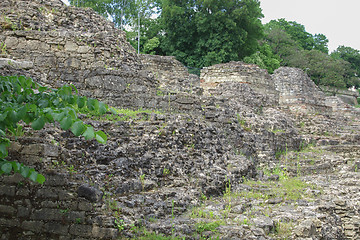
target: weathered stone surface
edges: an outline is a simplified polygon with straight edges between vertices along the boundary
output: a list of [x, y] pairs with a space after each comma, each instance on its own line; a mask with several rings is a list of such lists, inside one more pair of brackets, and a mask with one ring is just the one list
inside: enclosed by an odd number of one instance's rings
[[200, 83], [199, 77], [193, 74], [189, 74], [188, 69], [184, 66], [172, 56], [162, 56], [141, 54], [139, 56], [143, 65], [144, 65], [145, 69], [152, 73], [154, 77], [159, 83], [160, 88], [166, 89], [174, 91], [185, 90], [191, 89], [199, 87]]
[[257, 92], [267, 96], [271, 102], [271, 104], [275, 104], [278, 102], [279, 94], [277, 90], [273, 81], [272, 82], [270, 76], [267, 71], [268, 70], [261, 69], [257, 66], [253, 64], [248, 64], [241, 62], [229, 62], [231, 63], [219, 64], [204, 68], [201, 72], [201, 87], [205, 89], [212, 89], [221, 83], [230, 82], [249, 85]]
[[88, 186], [90, 185], [85, 184], [80, 186], [77, 191], [79, 197], [83, 197], [92, 202], [97, 202], [101, 201], [103, 196], [103, 192], [99, 190], [94, 187]]
[[289, 105], [293, 110], [319, 112], [317, 111], [325, 112], [329, 112], [329, 110], [325, 103], [325, 95], [315, 84], [302, 70], [294, 68], [285, 67], [281, 67], [275, 70], [274, 73], [271, 77], [275, 84], [276, 90], [280, 92], [279, 100], [280, 104]]

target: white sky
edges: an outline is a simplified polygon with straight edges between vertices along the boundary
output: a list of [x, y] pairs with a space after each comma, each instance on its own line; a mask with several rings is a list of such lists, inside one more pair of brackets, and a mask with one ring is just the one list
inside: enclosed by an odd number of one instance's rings
[[330, 40], [328, 45], [331, 53], [335, 49], [340, 45], [351, 47], [360, 51], [360, 27], [358, 26], [360, 23], [360, 0], [260, 0], [261, 6], [263, 10], [264, 18], [261, 22], [266, 23], [274, 19], [284, 18], [288, 21], [295, 21], [305, 26], [306, 31], [312, 34], [321, 33], [325, 35]]
[[[360, 27], [358, 26], [360, 23], [360, 0], [260, 0], [264, 16], [261, 22], [265, 23], [275, 19], [284, 18], [288, 21], [295, 21], [305, 26], [306, 31], [312, 34], [323, 33], [329, 40], [329, 44], [328, 44], [330, 52], [334, 51], [338, 46], [342, 45], [354, 48], [360, 50]], [[68, 0], [61, 0], [67, 4], [68, 4]]]

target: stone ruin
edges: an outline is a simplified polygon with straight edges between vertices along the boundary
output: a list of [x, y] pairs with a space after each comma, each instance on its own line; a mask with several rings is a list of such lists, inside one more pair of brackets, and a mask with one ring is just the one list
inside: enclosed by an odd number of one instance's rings
[[253, 64], [247, 64], [240, 62], [229, 62], [231, 63], [219, 64], [204, 68], [201, 72], [200, 80], [202, 88], [209, 91], [217, 87], [220, 83], [235, 82], [235, 83], [248, 84], [251, 88], [264, 95], [269, 97], [270, 104], [277, 105], [278, 103], [279, 93], [276, 88], [275, 85], [267, 71]]
[[200, 83], [198, 76], [193, 74], [189, 74], [187, 68], [178, 61], [172, 56], [160, 56], [154, 55], [140, 54], [139, 57], [145, 69], [153, 74], [155, 79], [159, 81], [159, 88], [172, 90], [173, 91], [184, 91], [198, 87], [199, 87]]
[[[203, 216], [191, 217], [193, 207], [204, 206], [203, 212], [217, 217], [222, 216], [229, 205], [221, 195], [230, 188], [237, 192], [255, 191], [264, 186], [254, 187], [243, 184], [244, 178], [266, 181], [279, 178], [276, 174], [267, 177], [261, 169], [285, 169], [290, 176], [297, 176], [312, 184], [322, 186], [324, 193], [309, 187], [305, 191], [316, 199], [301, 199], [295, 202], [272, 196], [260, 205], [257, 199], [233, 199], [224, 225], [218, 227], [217, 232], [224, 239], [272, 239], [281, 222], [296, 223], [291, 232], [291, 239], [355, 239], [360, 233], [358, 200], [360, 177], [357, 172], [360, 140], [357, 111], [335, 97], [326, 97], [300, 69], [280, 68], [272, 75], [252, 64], [233, 62], [204, 68], [200, 77], [188, 74], [187, 69], [172, 57], [138, 55], [125, 39], [125, 34], [90, 9], [67, 7], [59, 0], [1, 0], [0, 5], [0, 42], [4, 47], [0, 59], [0, 75], [22, 74], [31, 77], [40, 83], [55, 87], [70, 83], [75, 85], [81, 94], [102, 99], [113, 106], [136, 109], [145, 108], [156, 110], [151, 113], [140, 112], [134, 119], [114, 122], [83, 119], [87, 123], [109, 134], [108, 144], [104, 145], [74, 137], [71, 133], [60, 130], [55, 124], [37, 132], [31, 132], [28, 126], [24, 126], [25, 135], [17, 140], [13, 137], [8, 159], [19, 161], [35, 168], [46, 176], [47, 181], [41, 186], [29, 182], [18, 175], [0, 177], [0, 239], [137, 239], [138, 233], [131, 229], [144, 227], [154, 232], [189, 239], [199, 237], [197, 226], [204, 221]], [[301, 152], [301, 148], [310, 143], [319, 147], [317, 152]], [[211, 238], [211, 231], [201, 236]], [[273, 212], [264, 215], [268, 206]], [[244, 216], [250, 223], [245, 224]]]

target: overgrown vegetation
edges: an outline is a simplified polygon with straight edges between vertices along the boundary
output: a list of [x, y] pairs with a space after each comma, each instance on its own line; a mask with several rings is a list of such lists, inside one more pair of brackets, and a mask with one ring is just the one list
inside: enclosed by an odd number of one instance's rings
[[18, 136], [23, 124], [31, 127], [34, 130], [40, 130], [48, 123], [58, 122], [63, 130], [69, 130], [76, 136], [83, 136], [86, 140], [95, 139], [101, 143], [106, 143], [107, 137], [105, 133], [101, 131], [95, 131], [93, 127], [82, 122], [77, 116], [77, 110], [83, 109], [96, 115], [103, 115], [110, 109], [107, 105], [94, 99], [76, 95], [78, 90], [73, 86], [64, 86], [58, 89], [52, 89], [39, 85], [31, 79], [23, 76], [0, 76], [0, 175], [4, 174], [19, 173], [24, 177], [42, 184], [45, 180], [44, 176], [40, 174], [32, 168], [25, 166], [21, 163], [14, 161], [9, 161], [5, 159], [8, 154], [8, 148], [10, 144], [9, 136]]
[[[219, 198], [209, 200], [205, 197], [202, 197], [202, 205], [192, 208], [190, 213], [190, 217], [199, 221], [195, 226], [196, 231], [203, 237], [202, 233], [206, 231], [214, 240], [218, 235], [217, 230], [220, 225], [253, 225], [252, 219], [259, 215], [269, 216], [278, 205], [274, 205], [274, 201], [280, 204], [287, 202], [297, 202], [297, 200], [304, 199], [311, 201], [314, 197], [312, 190], [317, 189], [316, 186], [306, 183], [297, 177], [290, 177], [286, 170], [277, 166], [274, 170], [263, 169], [264, 174], [268, 176], [278, 175], [278, 180], [264, 181], [260, 181], [243, 178], [243, 185], [247, 186], [241, 191], [233, 191], [232, 186], [230, 181], [227, 182], [223, 196]], [[268, 234], [278, 239], [287, 239], [290, 235], [294, 226], [292, 221], [279, 221], [274, 223], [274, 227]], [[244, 199], [252, 204], [244, 204], [243, 213], [234, 215], [233, 208], [239, 205]], [[217, 205], [224, 205], [223, 209], [213, 211], [206, 207], [213, 204]]]

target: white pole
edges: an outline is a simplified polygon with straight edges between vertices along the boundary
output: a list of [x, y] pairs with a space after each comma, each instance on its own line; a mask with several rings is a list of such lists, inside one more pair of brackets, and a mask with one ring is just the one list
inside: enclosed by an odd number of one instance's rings
[[140, 54], [140, 11], [139, 9], [138, 16], [138, 54]]

